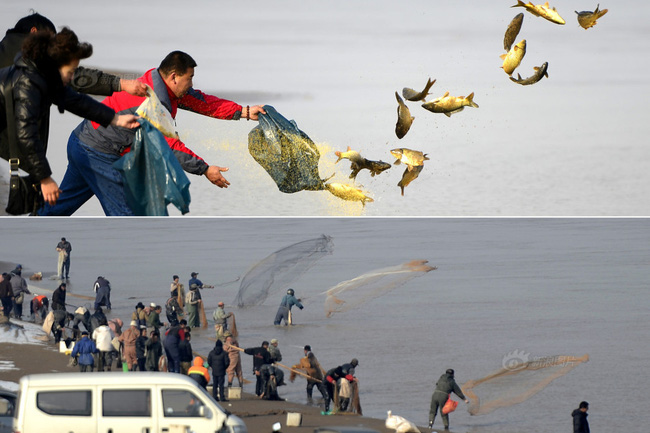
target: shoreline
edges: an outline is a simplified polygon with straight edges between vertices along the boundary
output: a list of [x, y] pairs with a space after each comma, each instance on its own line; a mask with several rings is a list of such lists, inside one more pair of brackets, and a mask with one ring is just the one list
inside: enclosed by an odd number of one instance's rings
[[[260, 400], [253, 394], [243, 391], [241, 400], [231, 400], [227, 402], [220, 403], [224, 409], [243, 419], [247, 426], [249, 432], [272, 432], [272, 425], [277, 422], [281, 423], [282, 427], [281, 431], [288, 433], [312, 433], [316, 428], [338, 426], [363, 427], [375, 430], [381, 433], [391, 433], [395, 431], [385, 427], [385, 420], [366, 417], [350, 413], [321, 415], [321, 406], [312, 406], [297, 402]], [[78, 367], [68, 367], [68, 356], [58, 352], [53, 345], [41, 344], [29, 344], [3, 343], [3, 349], [0, 353], [0, 363], [5, 364], [5, 368], [0, 369], [0, 388], [4, 382], [11, 382], [18, 383], [21, 377], [28, 374], [66, 372], [79, 372]], [[302, 414], [302, 424], [297, 427], [290, 427], [286, 425], [287, 413], [297, 413]], [[419, 427], [422, 432], [429, 432], [429, 428]], [[244, 389], [254, 387], [254, 384], [247, 384]], [[119, 371], [115, 371], [116, 374], [126, 374]]]

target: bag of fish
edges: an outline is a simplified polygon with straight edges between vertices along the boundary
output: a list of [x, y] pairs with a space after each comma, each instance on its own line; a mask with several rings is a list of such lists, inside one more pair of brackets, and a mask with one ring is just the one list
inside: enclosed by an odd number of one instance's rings
[[267, 172], [275, 182], [281, 192], [292, 193], [304, 190], [316, 191], [325, 189], [324, 181], [319, 177], [318, 166], [320, 154], [314, 142], [303, 132], [298, 127], [294, 120], [289, 121], [276, 111], [274, 107], [268, 105], [264, 106], [266, 114], [259, 114], [259, 125], [251, 130], [248, 137], [248, 143], [249, 153]]
[[136, 216], [168, 216], [167, 205], [172, 203], [184, 214], [188, 212], [191, 199], [189, 190], [190, 182], [161, 132], [144, 118], [140, 119], [141, 127], [137, 129], [131, 150], [114, 163], [113, 167], [122, 173], [124, 185], [124, 192], [128, 203]]

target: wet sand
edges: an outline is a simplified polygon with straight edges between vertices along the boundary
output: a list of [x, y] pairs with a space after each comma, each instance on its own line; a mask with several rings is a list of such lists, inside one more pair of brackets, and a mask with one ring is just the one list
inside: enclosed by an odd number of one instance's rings
[[[272, 426], [275, 422], [279, 422], [283, 425], [281, 431], [287, 433], [312, 433], [316, 428], [331, 426], [349, 426], [370, 428], [382, 433], [388, 433], [393, 431], [386, 428], [384, 424], [385, 420], [364, 417], [354, 414], [343, 414], [321, 415], [321, 408], [287, 401], [274, 401], [260, 400], [253, 394], [244, 392], [241, 400], [232, 400], [223, 404], [224, 408], [243, 419], [247, 426], [249, 432], [259, 433], [272, 431]], [[23, 375], [39, 373], [64, 372], [73, 372], [78, 371], [78, 367], [68, 367], [68, 357], [55, 350], [54, 346], [3, 343], [0, 353], [0, 361], [11, 362], [16, 368], [0, 371], [0, 381], [18, 382]], [[302, 424], [298, 427], [286, 427], [287, 413], [296, 412], [302, 414]], [[255, 384], [244, 385], [244, 391], [251, 390]], [[421, 427], [421, 431], [430, 431]], [[114, 374], [125, 374], [120, 371]], [[282, 388], [279, 393], [282, 397]]]

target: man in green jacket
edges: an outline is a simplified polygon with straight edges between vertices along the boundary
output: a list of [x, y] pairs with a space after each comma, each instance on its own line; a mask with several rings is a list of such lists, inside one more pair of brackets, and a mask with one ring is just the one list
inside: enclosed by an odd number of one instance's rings
[[454, 378], [454, 369], [447, 369], [445, 374], [441, 375], [436, 385], [436, 388], [432, 396], [429, 415], [429, 428], [432, 428], [438, 408], [440, 411], [443, 422], [444, 429], [449, 431], [449, 416], [441, 411], [443, 407], [449, 398], [452, 392], [465, 401], [465, 403], [469, 403], [469, 401], [464, 395]]

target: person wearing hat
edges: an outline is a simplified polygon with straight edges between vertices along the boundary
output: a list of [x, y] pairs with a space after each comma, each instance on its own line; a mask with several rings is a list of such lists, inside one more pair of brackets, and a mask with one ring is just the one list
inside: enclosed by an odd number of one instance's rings
[[151, 303], [151, 311], [147, 319], [147, 326], [151, 328], [156, 331], [159, 331], [159, 328], [166, 325], [160, 321], [160, 314], [162, 311], [162, 307], [154, 303]]
[[142, 326], [140, 325], [146, 326], [146, 316], [145, 311], [144, 313], [145, 308], [144, 304], [142, 302], [138, 302], [134, 308], [135, 308], [135, 310], [132, 314], [131, 320], [137, 322], [138, 326]]
[[579, 408], [574, 410], [572, 413], [573, 421], [573, 433], [590, 433], [589, 422], [588, 424], [587, 417], [588, 416], [587, 412], [589, 408], [589, 402], [583, 401], [579, 404]]
[[65, 237], [62, 237], [60, 242], [56, 245], [56, 250], [59, 254], [58, 279], [69, 279], [70, 261], [70, 255], [72, 248], [71, 243], [67, 241]]
[[96, 309], [100, 306], [106, 306], [107, 310], [111, 310], [111, 304], [110, 297], [111, 289], [110, 282], [102, 276], [99, 276], [96, 281], [94, 285], [94, 292], [96, 293], [96, 297], [94, 307]]
[[193, 366], [189, 368], [188, 372], [188, 376], [197, 382], [202, 388], [207, 389], [207, 385], [210, 380], [210, 375], [207, 368], [203, 367], [204, 361], [200, 356], [196, 356], [193, 362]]
[[282, 355], [280, 350], [278, 347], [278, 340], [274, 338], [270, 341], [269, 352], [271, 356], [272, 363], [276, 363], [282, 361]]
[[140, 328], [137, 321], [133, 320], [130, 323], [130, 327], [126, 330], [119, 336], [119, 341], [123, 342], [124, 348], [123, 355], [126, 361], [127, 365], [129, 371], [134, 371], [137, 365], [136, 342], [140, 334]]
[[[326, 413], [329, 409], [329, 398], [327, 389], [324, 383], [323, 371], [317, 359], [312, 350], [310, 345], [304, 345], [304, 357], [300, 359], [299, 364], [293, 365], [291, 369], [304, 371], [311, 378], [307, 378], [307, 384], [306, 389], [308, 401], [312, 402], [313, 387], [316, 386], [321, 393], [324, 400]], [[293, 370], [290, 376], [290, 381], [293, 383], [297, 375]]]
[[436, 384], [436, 387], [432, 395], [429, 416], [429, 428], [432, 428], [437, 411], [440, 410], [443, 425], [445, 430], [449, 430], [449, 414], [443, 414], [442, 409], [449, 398], [452, 392], [469, 404], [469, 402], [456, 382], [454, 377], [455, 373], [453, 369], [447, 369], [445, 373], [441, 375]]
[[232, 312], [225, 313], [225, 306], [223, 301], [219, 301], [217, 309], [213, 312], [213, 318], [215, 322], [215, 327], [216, 337], [223, 342], [225, 339], [224, 334], [228, 327], [227, 319], [233, 316]]
[[329, 411], [329, 400], [336, 402], [335, 397], [335, 386], [338, 386], [338, 407], [340, 411], [347, 411], [352, 393], [350, 384], [358, 380], [354, 377], [355, 369], [359, 364], [357, 359], [353, 358], [350, 362], [334, 368], [328, 371], [325, 376], [325, 384], [327, 388], [329, 398], [328, 398], [326, 406], [326, 411]]
[[90, 340], [88, 331], [83, 331], [81, 340], [76, 343], [71, 353], [71, 357], [74, 358], [78, 356], [78, 362], [81, 372], [91, 371], [92, 373], [94, 366], [94, 359], [93, 354], [98, 353], [99, 351], [96, 346], [94, 341]]
[[291, 287], [284, 296], [283, 296], [274, 321], [274, 325], [280, 325], [283, 319], [286, 326], [291, 323], [290, 316], [291, 312], [291, 308], [295, 305], [302, 310], [303, 306], [300, 299], [296, 298], [294, 290]]
[[22, 276], [22, 267], [19, 263], [11, 273], [11, 277], [10, 281], [14, 295], [13, 304], [13, 316], [18, 319], [22, 319], [24, 296], [31, 293], [28, 288], [26, 281]]
[[253, 356], [253, 371], [256, 376], [256, 395], [259, 396], [263, 393], [263, 379], [260, 374], [261, 367], [266, 364], [270, 364], [272, 362], [270, 353], [268, 352], [269, 342], [267, 341], [263, 341], [261, 346], [259, 347], [248, 348], [244, 349], [244, 353], [248, 354]]
[[188, 285], [190, 290], [188, 292], [185, 299], [186, 309], [188, 313], [188, 324], [191, 328], [200, 327], [199, 308], [202, 301], [200, 291], [204, 286], [202, 282], [197, 277], [199, 272], [192, 272]]

